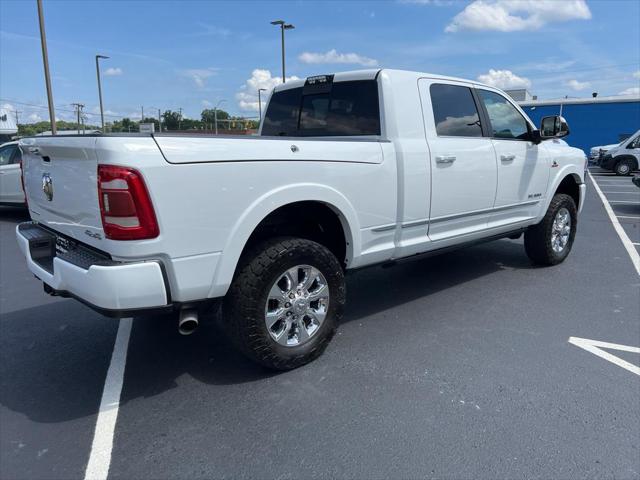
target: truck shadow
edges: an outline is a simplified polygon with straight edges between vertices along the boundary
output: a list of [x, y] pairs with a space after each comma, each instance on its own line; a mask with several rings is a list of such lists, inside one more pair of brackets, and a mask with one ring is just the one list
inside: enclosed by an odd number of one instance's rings
[[28, 208], [22, 207], [4, 206], [0, 205], [0, 221], [14, 222], [16, 223], [30, 220], [30, 216]]
[[[0, 350], [0, 403], [7, 408], [24, 414], [33, 421], [45, 423], [63, 422], [97, 413], [118, 325], [117, 320], [107, 319], [72, 300], [59, 300], [40, 306], [3, 314], [1, 323]], [[219, 386], [268, 381], [279, 374], [255, 365], [235, 350], [213, 319], [206, 319], [196, 333], [187, 337], [179, 336], [174, 318], [169, 317], [143, 317], [135, 319], [129, 344], [125, 377], [121, 401], [123, 405], [134, 399], [152, 397], [178, 387], [185, 375], [205, 384]], [[402, 263], [387, 268], [375, 267], [358, 271], [348, 276], [348, 301], [343, 323], [361, 320], [376, 313], [491, 274], [505, 268], [516, 269], [531, 268], [520, 242], [501, 241], [497, 244], [476, 247], [450, 254]], [[283, 375], [305, 375], [301, 370], [327, 367], [321, 365], [322, 359], [304, 368]]]

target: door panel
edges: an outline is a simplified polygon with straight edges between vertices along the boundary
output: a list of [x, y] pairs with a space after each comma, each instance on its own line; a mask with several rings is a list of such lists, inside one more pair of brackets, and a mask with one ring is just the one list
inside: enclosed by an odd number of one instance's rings
[[21, 173], [19, 164], [0, 165], [0, 202], [17, 203], [24, 203], [24, 196], [21, 185]]
[[549, 168], [547, 162], [547, 156], [544, 150], [531, 142], [519, 140], [507, 140], [493, 139], [494, 145], [498, 159], [498, 185], [495, 205], [497, 209], [490, 219], [491, 226], [526, 220], [537, 217], [542, 201], [545, 197], [549, 174]]
[[8, 145], [0, 149], [0, 203], [24, 203], [24, 197], [21, 184], [21, 172], [19, 163], [20, 159], [20, 151], [16, 145]]
[[545, 196], [549, 173], [548, 158], [544, 149], [529, 140], [532, 126], [523, 114], [514, 104], [499, 92], [478, 87], [477, 92], [487, 116], [497, 160], [498, 176], [495, 211], [490, 220], [489, 227], [524, 221], [536, 217], [539, 211], [540, 205]]
[[431, 185], [431, 206], [429, 226], [429, 236], [431, 240], [436, 241], [472, 233], [485, 229], [494, 204], [497, 182], [497, 169], [494, 147], [490, 139], [482, 136], [479, 114], [469, 85], [462, 82], [446, 82], [447, 89], [438, 88], [444, 82], [437, 80], [420, 79], [419, 85], [430, 155], [432, 176]]

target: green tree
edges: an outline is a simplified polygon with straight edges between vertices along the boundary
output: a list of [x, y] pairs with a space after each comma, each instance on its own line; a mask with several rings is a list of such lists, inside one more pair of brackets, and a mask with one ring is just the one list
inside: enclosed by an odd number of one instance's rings
[[167, 110], [162, 115], [164, 125], [167, 130], [178, 130], [181, 122], [180, 113], [175, 111]]
[[[201, 119], [203, 123], [213, 125], [215, 121], [216, 114], [214, 109], [206, 109], [201, 112]], [[223, 110], [219, 109], [217, 111], [217, 116], [218, 120], [225, 120], [230, 118], [229, 113]]]

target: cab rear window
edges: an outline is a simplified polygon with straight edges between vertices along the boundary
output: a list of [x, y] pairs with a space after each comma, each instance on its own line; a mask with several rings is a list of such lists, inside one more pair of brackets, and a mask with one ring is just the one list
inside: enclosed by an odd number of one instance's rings
[[302, 87], [276, 92], [269, 103], [262, 129], [262, 136], [349, 136], [380, 135], [380, 118], [378, 92], [378, 86], [375, 80], [337, 82], [317, 93], [311, 92], [306, 95]]

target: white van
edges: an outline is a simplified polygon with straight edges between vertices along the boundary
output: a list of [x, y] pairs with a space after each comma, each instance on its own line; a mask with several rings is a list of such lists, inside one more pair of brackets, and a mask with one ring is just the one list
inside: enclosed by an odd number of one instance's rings
[[616, 146], [608, 150], [605, 155], [599, 159], [599, 165], [601, 168], [613, 171], [618, 175], [629, 175], [635, 170], [637, 170], [640, 164], [640, 129], [630, 137]]

